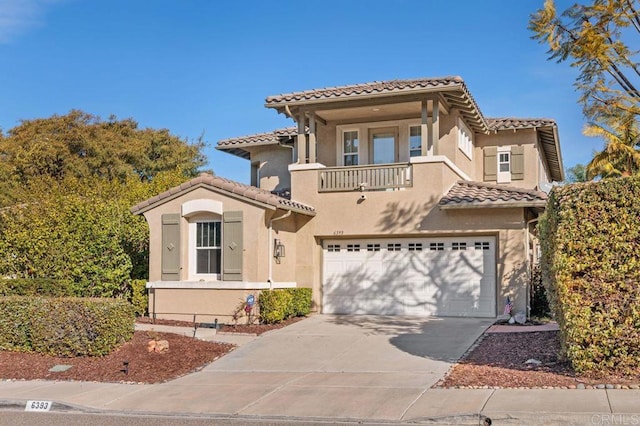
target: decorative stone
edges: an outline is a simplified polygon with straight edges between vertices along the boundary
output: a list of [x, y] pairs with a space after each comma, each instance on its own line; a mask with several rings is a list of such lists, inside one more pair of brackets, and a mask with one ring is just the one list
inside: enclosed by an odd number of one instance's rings
[[520, 312], [519, 312], [515, 314], [515, 322], [517, 322], [519, 324], [524, 325], [526, 322], [526, 316], [524, 313]]
[[513, 317], [511, 317], [508, 322], [508, 323], [512, 325], [515, 324], [515, 318]]
[[169, 342], [166, 340], [160, 340], [156, 342], [155, 351], [156, 352], [161, 353], [167, 351], [169, 348]]
[[574, 387], [577, 389], [584, 389], [586, 388], [585, 385], [586, 384], [580, 383]]
[[603, 384], [599, 384], [595, 386], [597, 390], [598, 389], [605, 389], [605, 385]]
[[586, 388], [587, 389], [593, 389], [595, 388], [591, 385], [587, 385]]
[[606, 384], [605, 387], [607, 389], [614, 389], [614, 385], [610, 384]]
[[148, 352], [152, 352], [161, 353], [167, 351], [169, 348], [169, 342], [166, 340], [152, 340], [148, 342]]
[[538, 360], [532, 358], [525, 361], [525, 364], [538, 366], [542, 364], [542, 362]]
[[71, 365], [56, 365], [49, 369], [50, 372], [63, 372], [68, 370], [74, 366]]
[[622, 385], [616, 384], [615, 386], [614, 384], [614, 389], [622, 389]]
[[630, 385], [629, 384], [629, 389], [635, 390], [640, 389], [640, 385], [634, 384]]

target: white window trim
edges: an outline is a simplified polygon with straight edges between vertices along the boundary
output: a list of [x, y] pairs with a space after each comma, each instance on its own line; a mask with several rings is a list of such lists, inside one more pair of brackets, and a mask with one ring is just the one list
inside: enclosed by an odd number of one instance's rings
[[473, 134], [460, 117], [459, 116], [457, 121], [458, 129], [458, 147], [471, 161], [473, 158]]
[[[510, 183], [512, 179], [511, 176], [511, 146], [506, 146], [497, 148], [496, 163], [497, 161], [496, 167], [497, 173], [496, 177], [497, 183]], [[500, 154], [509, 153], [509, 170], [506, 172], [500, 172]]]
[[[192, 221], [189, 222], [189, 239], [188, 243], [189, 251], [188, 249], [189, 280], [196, 281], [202, 280], [205, 281], [215, 281], [221, 279], [221, 274], [197, 274], [197, 249], [196, 245], [197, 237], [197, 224], [200, 223], [219, 222], [221, 229], [221, 240], [222, 238], [222, 220], [217, 218], [204, 218]], [[222, 269], [223, 260], [222, 257], [222, 241], [220, 241], [221, 247], [221, 252], [220, 269]]]
[[[357, 155], [358, 165], [362, 165], [362, 155], [361, 151], [362, 143], [362, 132], [360, 128], [356, 127], [343, 127], [338, 130], [339, 136], [339, 142], [338, 146], [339, 156], [339, 166], [345, 166], [345, 155]], [[344, 153], [344, 135], [348, 132], [356, 132], [358, 136], [358, 150], [354, 153]]]

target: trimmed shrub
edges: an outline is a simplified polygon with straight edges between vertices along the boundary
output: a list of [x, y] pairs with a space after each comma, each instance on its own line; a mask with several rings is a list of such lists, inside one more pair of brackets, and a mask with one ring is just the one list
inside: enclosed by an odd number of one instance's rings
[[640, 280], [640, 178], [635, 177], [557, 187], [550, 194], [547, 211], [539, 224], [543, 254], [542, 274], [551, 308], [559, 325], [563, 351], [578, 373], [595, 372], [610, 372], [627, 373], [640, 367], [640, 300], [638, 296]]
[[136, 316], [141, 316], [145, 315], [148, 311], [148, 291], [146, 288], [146, 280], [131, 280], [131, 288], [130, 301], [134, 308]]
[[291, 294], [292, 298], [290, 306], [290, 317], [308, 316], [311, 310], [312, 288], [292, 288], [284, 290]]
[[7, 350], [34, 351], [40, 353], [59, 356], [99, 356], [106, 355], [133, 336], [135, 319], [134, 310], [131, 304], [121, 299], [55, 298], [13, 296], [0, 298], [0, 349]]
[[292, 317], [309, 315], [311, 306], [311, 289], [307, 288], [293, 288], [289, 289], [266, 290], [262, 291], [259, 297], [258, 302], [260, 310], [260, 318], [263, 323], [277, 323]]
[[60, 297], [69, 296], [75, 296], [73, 288], [73, 284], [70, 280], [66, 280], [51, 278], [16, 278], [14, 279], [0, 279], [0, 296], [12, 296], [10, 295], [25, 296], [32, 295]]
[[530, 289], [531, 316], [538, 317], [548, 317], [551, 313], [546, 293], [546, 290], [543, 284], [541, 270], [539, 263], [533, 267], [531, 276]]

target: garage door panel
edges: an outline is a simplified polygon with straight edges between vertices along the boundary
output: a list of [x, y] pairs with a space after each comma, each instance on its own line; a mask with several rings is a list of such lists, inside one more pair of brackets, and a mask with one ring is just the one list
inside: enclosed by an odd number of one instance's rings
[[[495, 316], [495, 256], [494, 239], [490, 237], [474, 237], [456, 238], [367, 240], [335, 242], [325, 242], [323, 280], [323, 311], [329, 313], [434, 315], [451, 316]], [[360, 251], [346, 250], [347, 246], [360, 247]], [[330, 243], [334, 248], [340, 246], [340, 250], [326, 250]]]

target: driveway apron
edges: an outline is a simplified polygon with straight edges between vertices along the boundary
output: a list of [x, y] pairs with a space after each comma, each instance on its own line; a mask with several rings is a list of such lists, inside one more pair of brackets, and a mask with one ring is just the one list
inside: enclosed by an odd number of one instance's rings
[[227, 415], [309, 417], [320, 418], [401, 420], [419, 398], [447, 372], [453, 362], [457, 361], [493, 321], [485, 319], [461, 318], [432, 318], [426, 317], [316, 315], [285, 328], [268, 333], [226, 355], [199, 372], [127, 397], [117, 405], [130, 405], [139, 409], [149, 400], [172, 407], [176, 412], [211, 413]]

